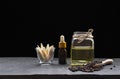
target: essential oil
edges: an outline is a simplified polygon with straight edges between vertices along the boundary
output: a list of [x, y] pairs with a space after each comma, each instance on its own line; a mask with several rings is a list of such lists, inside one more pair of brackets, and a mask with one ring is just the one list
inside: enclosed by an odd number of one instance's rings
[[71, 57], [72, 55], [71, 59], [72, 65], [82, 65], [87, 63], [91, 61], [93, 61], [94, 57], [94, 49], [89, 47], [73, 47], [75, 48], [71, 48]]
[[94, 59], [94, 42], [92, 34], [92, 30], [90, 30], [92, 29], [88, 30], [88, 32], [74, 32], [71, 44], [71, 65], [84, 65], [88, 63], [93, 61]]
[[63, 35], [61, 35], [60, 38], [59, 46], [58, 55], [58, 59], [59, 59], [58, 63], [61, 64], [67, 64], [67, 55], [66, 44], [65, 39]]

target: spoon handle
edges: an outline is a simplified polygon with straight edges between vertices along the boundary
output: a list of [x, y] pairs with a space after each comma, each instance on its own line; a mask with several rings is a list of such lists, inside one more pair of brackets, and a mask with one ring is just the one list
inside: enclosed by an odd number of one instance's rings
[[113, 59], [107, 59], [101, 62], [103, 63], [101, 64], [105, 65], [109, 65], [113, 63]]

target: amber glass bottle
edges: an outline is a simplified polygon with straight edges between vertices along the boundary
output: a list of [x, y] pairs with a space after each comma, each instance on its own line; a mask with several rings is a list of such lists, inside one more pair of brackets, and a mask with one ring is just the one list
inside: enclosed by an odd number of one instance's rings
[[65, 39], [63, 35], [61, 35], [60, 38], [59, 46], [58, 55], [58, 61], [59, 59], [58, 63], [61, 64], [67, 64], [67, 60], [65, 59], [67, 59], [67, 55], [66, 44]]

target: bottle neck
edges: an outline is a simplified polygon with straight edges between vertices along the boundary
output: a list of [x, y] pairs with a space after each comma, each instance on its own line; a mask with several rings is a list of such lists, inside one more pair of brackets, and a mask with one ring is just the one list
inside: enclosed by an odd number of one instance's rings
[[93, 36], [91, 32], [76, 32], [73, 34], [73, 38], [93, 38]]
[[66, 42], [59, 42], [59, 48], [66, 48]]
[[83, 31], [78, 31], [74, 32], [73, 37], [80, 38], [78, 37], [85, 38], [93, 38], [92, 33], [93, 33], [93, 29], [88, 29], [88, 31], [87, 32]]
[[93, 39], [92, 33], [90, 32], [76, 32], [78, 33], [75, 32], [73, 36], [73, 38], [74, 38], [78, 39], [78, 43], [80, 43], [86, 39], [88, 38]]

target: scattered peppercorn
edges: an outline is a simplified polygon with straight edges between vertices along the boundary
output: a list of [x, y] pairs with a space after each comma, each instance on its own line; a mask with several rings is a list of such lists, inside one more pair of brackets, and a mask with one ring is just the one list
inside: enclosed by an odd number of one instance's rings
[[112, 70], [114, 68], [109, 68]]
[[[72, 66], [71, 65], [68, 69], [73, 72], [77, 71], [90, 72], [98, 71], [102, 69], [103, 67], [103, 66], [112, 64], [113, 62], [113, 60], [111, 59], [106, 59], [108, 60], [100, 61], [101, 60], [97, 61], [90, 62], [85, 65]], [[114, 68], [111, 67], [110, 69], [112, 70]], [[116, 65], [112, 66], [115, 67], [115, 66]]]
[[[95, 62], [91, 62], [85, 65], [79, 66], [70, 66], [68, 69], [73, 72], [77, 71], [90, 72], [101, 70], [103, 67], [103, 65], [98, 65], [103, 62], [101, 61], [93, 61]], [[97, 65], [96, 66], [96, 64], [97, 64]]]
[[112, 67], [117, 67], [115, 65]]

